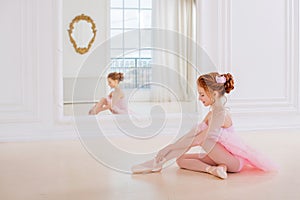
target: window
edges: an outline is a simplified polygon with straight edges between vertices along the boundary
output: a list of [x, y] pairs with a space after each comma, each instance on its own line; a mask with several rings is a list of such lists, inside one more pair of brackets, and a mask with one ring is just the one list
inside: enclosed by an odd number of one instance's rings
[[152, 14], [152, 0], [110, 0], [110, 35], [111, 39], [110, 46], [110, 52], [111, 62], [110, 71], [124, 72], [125, 77], [123, 86], [130, 89], [135, 88], [150, 88], [146, 83], [151, 81], [151, 68], [150, 64], [151, 58], [151, 46], [152, 38], [151, 40]]

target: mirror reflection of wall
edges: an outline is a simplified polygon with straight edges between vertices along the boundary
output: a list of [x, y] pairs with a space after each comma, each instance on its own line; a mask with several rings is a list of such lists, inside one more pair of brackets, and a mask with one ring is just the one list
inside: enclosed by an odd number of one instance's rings
[[[133, 110], [151, 110], [151, 106], [159, 104], [169, 112], [190, 112], [196, 111], [195, 102], [195, 82], [196, 78], [195, 71], [191, 65], [179, 56], [173, 55], [169, 53], [156, 51], [152, 48], [155, 41], [153, 39], [154, 35], [162, 41], [167, 41], [178, 48], [180, 52], [187, 52], [191, 54], [195, 53], [193, 49], [185, 50], [189, 44], [178, 40], [178, 38], [169, 38], [169, 35], [165, 33], [159, 35], [153, 32], [153, 27], [170, 30], [176, 33], [180, 33], [185, 34], [186, 38], [195, 38], [195, 18], [194, 0], [174, 1], [142, 0], [96, 0], [88, 3], [82, 0], [63, 0], [63, 7], [64, 27], [68, 27], [69, 24], [74, 17], [82, 13], [90, 16], [95, 21], [97, 29], [97, 36], [94, 44], [90, 51], [84, 55], [80, 55], [74, 52], [67, 36], [67, 31], [64, 32], [64, 50], [63, 54], [64, 76], [64, 112], [66, 116], [72, 114], [72, 105], [82, 106], [82, 115], [86, 115], [97, 100], [108, 95], [109, 91], [107, 84], [106, 75], [111, 72], [120, 72], [124, 73], [125, 79], [121, 84], [126, 94], [131, 94], [130, 105]], [[76, 95], [75, 99], [72, 97], [74, 80], [80, 80], [80, 95]], [[97, 56], [92, 55], [99, 49], [95, 48], [107, 41], [106, 50]], [[154, 81], [165, 84], [167, 87], [161, 88], [152, 86], [147, 83]], [[179, 13], [177, 12], [171, 13], [181, 6], [186, 12]], [[83, 31], [78, 33], [82, 38], [90, 36]], [[170, 67], [170, 69], [159, 69], [160, 64]], [[84, 29], [87, 24], [78, 24], [78, 28]], [[83, 73], [78, 73], [83, 66], [87, 66]], [[176, 92], [175, 96], [168, 89], [169, 87]], [[178, 101], [184, 102], [178, 108]], [[189, 55], [187, 54], [182, 57], [189, 59]], [[174, 100], [176, 95], [180, 99]], [[164, 43], [157, 40], [156, 43]], [[169, 9], [171, 12], [164, 12]], [[90, 96], [92, 92], [95, 96]], [[185, 108], [180, 108], [183, 104]], [[101, 76], [101, 72], [105, 72]]]
[[[140, 47], [142, 43], [150, 48], [151, 44], [151, 31], [139, 33], [133, 37], [126, 37], [126, 32], [139, 29], [151, 28], [152, 0], [135, 0], [131, 1], [115, 0], [100, 0], [87, 3], [81, 0], [68, 0], [63, 2], [64, 23], [64, 27], [68, 27], [71, 20], [78, 14], [83, 13], [94, 19], [97, 27], [97, 37], [94, 45], [94, 49], [100, 44], [110, 38], [118, 36], [117, 38], [109, 42], [109, 46], [106, 59], [111, 60], [111, 65], [106, 74], [113, 71], [121, 72], [125, 74], [125, 79], [121, 85], [129, 92], [142, 85], [150, 81], [151, 77], [151, 69], [150, 65], [151, 57], [151, 50], [133, 50]], [[76, 77], [81, 66], [91, 52], [84, 55], [79, 55], [74, 52], [69, 43], [66, 34], [64, 33], [64, 106], [65, 115], [70, 115], [72, 112], [72, 104], [76, 104], [82, 106], [83, 114], [87, 113], [91, 105], [98, 99], [110, 92], [106, 82], [106, 77], [101, 77], [97, 86], [93, 85], [100, 75], [95, 73], [96, 70], [91, 68], [105, 68], [100, 64], [103, 60], [96, 60], [89, 71], [85, 72], [85, 76]], [[90, 90], [82, 90], [82, 95], [76, 95], [76, 99], [72, 98], [73, 86], [75, 79], [80, 79], [83, 88], [96, 88], [95, 98], [88, 98], [90, 92], [95, 92]], [[149, 89], [146, 85], [144, 90], [135, 93], [134, 100], [141, 101], [149, 101]], [[79, 32], [80, 35], [85, 34], [84, 32]]]
[[[102, 63], [95, 60], [95, 65], [91, 65], [91, 70], [78, 77], [78, 73], [80, 70], [82, 65], [91, 53], [96, 47], [107, 39], [108, 25], [108, 10], [107, 12], [108, 5], [106, 0], [96, 0], [87, 2], [82, 0], [64, 0], [63, 3], [63, 42], [63, 83], [64, 115], [72, 115], [72, 104], [74, 103], [82, 106], [84, 110], [88, 110], [93, 103], [93, 99], [87, 99], [87, 94], [83, 93], [74, 99], [72, 95], [74, 82], [76, 79], [81, 81], [83, 83], [82, 87], [87, 88], [95, 87], [95, 85], [91, 85], [94, 81], [92, 80], [98, 79], [99, 75], [94, 73], [95, 68], [97, 68]], [[91, 17], [96, 25], [97, 33], [95, 40], [90, 50], [86, 53], [81, 55], [76, 52], [75, 51], [70, 41], [68, 33], [69, 25], [75, 16], [81, 15], [84, 14]], [[86, 41], [92, 37], [91, 24], [84, 21], [81, 21], [74, 26], [73, 36], [78, 42], [79, 47], [85, 46]], [[106, 83], [99, 83], [99, 86], [105, 85], [104, 90], [99, 90], [99, 91], [96, 97], [99, 97], [105, 94]]]

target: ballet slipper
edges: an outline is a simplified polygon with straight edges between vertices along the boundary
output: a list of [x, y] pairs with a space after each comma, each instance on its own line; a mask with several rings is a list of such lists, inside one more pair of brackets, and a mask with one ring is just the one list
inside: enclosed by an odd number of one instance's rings
[[210, 166], [206, 168], [206, 172], [215, 176], [222, 179], [226, 179], [227, 177], [227, 167], [224, 165], [220, 165], [216, 166]]
[[131, 169], [132, 173], [135, 174], [141, 174], [152, 173], [159, 172], [163, 169], [162, 168], [163, 163], [167, 160], [165, 159], [164, 159], [158, 163], [157, 163], [155, 159], [153, 159], [152, 164], [153, 165], [147, 166], [147, 162], [145, 163], [140, 164], [136, 165], [134, 165]]
[[95, 115], [96, 114], [95, 110], [96, 106], [93, 106], [89, 111], [89, 113], [87, 114], [91, 115]]
[[91, 109], [88, 114], [90, 115], [94, 115], [94, 111], [95, 110]]
[[162, 168], [162, 167], [153, 168], [153, 167], [141, 165], [136, 165], [132, 167], [131, 170], [133, 174], [145, 174], [149, 173], [160, 172]]

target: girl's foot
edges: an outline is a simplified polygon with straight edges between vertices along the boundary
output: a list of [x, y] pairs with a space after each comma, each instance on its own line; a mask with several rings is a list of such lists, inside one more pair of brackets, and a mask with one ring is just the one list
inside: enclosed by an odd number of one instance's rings
[[93, 107], [89, 112], [88, 114], [91, 115], [95, 115], [95, 112]]
[[97, 113], [97, 104], [91, 108], [89, 112], [89, 115], [96, 115]]
[[131, 168], [132, 173], [135, 174], [149, 173], [160, 172], [165, 161], [165, 159], [158, 163], [157, 164], [156, 159], [152, 159], [152, 160], [145, 162], [141, 164], [135, 165]]
[[217, 177], [222, 179], [226, 179], [227, 177], [227, 169], [226, 165], [219, 165], [217, 166], [210, 166], [206, 168], [206, 172], [211, 174]]

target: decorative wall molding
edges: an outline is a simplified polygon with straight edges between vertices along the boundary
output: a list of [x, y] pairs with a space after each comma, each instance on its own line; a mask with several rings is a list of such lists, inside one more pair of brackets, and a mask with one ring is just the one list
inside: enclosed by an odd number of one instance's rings
[[[37, 0], [30, 0], [26, 1], [18, 1], [20, 12], [16, 12], [12, 14], [19, 14], [20, 23], [16, 23], [15, 26], [20, 26], [21, 32], [12, 32], [10, 40], [14, 37], [19, 37], [21, 42], [19, 48], [20, 49], [16, 49], [15, 59], [20, 59], [20, 66], [9, 66], [20, 69], [20, 74], [21, 84], [17, 86], [20, 90], [20, 100], [18, 103], [10, 104], [1, 104], [0, 107], [1, 112], [0, 117], [0, 123], [9, 123], [38, 121], [39, 117], [38, 112], [40, 106], [38, 96], [39, 87], [38, 80], [39, 82], [38, 57], [38, 40], [37, 17], [38, 19], [37, 10]], [[16, 78], [15, 76], [10, 78]]]
[[[298, 1], [294, 0], [285, 0], [284, 12], [286, 13], [285, 19], [286, 25], [286, 62], [284, 67], [285, 71], [285, 88], [286, 94], [281, 98], [264, 98], [230, 99], [230, 106], [238, 113], [265, 112], [270, 113], [279, 111], [288, 112], [299, 112], [300, 109], [299, 104], [299, 92], [300, 94], [299, 85], [300, 81], [299, 70], [299, 29], [298, 31], [299, 23], [299, 8]], [[218, 42], [219, 66], [221, 71], [232, 71], [232, 49], [232, 8], [233, 0], [224, 0], [222, 1], [218, 1], [218, 35], [219, 44]]]
[[63, 37], [62, 33], [63, 23], [63, 7], [62, 9], [63, 3], [59, 0], [55, 0], [54, 3], [54, 7], [53, 14], [55, 17], [54, 22], [58, 25], [54, 26], [54, 38], [56, 42], [55, 42], [54, 46], [55, 50], [54, 54], [55, 64], [53, 77], [54, 85], [54, 94], [53, 99], [54, 103], [53, 107], [54, 115], [54, 119], [53, 119], [56, 124], [67, 123], [65, 122], [70, 123], [72, 119], [64, 119], [64, 115], [63, 94]]
[[231, 45], [231, 36], [232, 38], [231, 29], [231, 25], [232, 20], [231, 18], [232, 14], [231, 11], [231, 7], [232, 1], [230, 0], [225, 0], [221, 1], [218, 1], [218, 53], [218, 58], [220, 69], [220, 70], [225, 71], [231, 71], [231, 66], [232, 66], [231, 62], [232, 58]]

